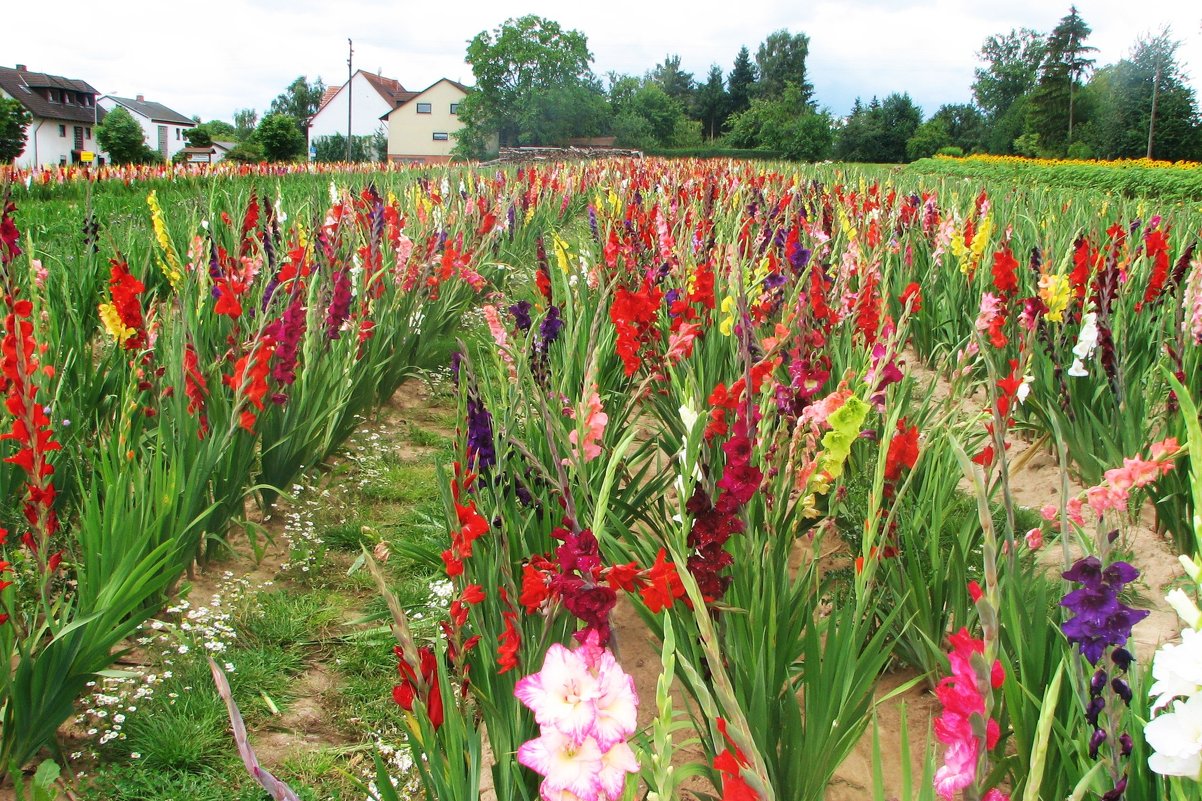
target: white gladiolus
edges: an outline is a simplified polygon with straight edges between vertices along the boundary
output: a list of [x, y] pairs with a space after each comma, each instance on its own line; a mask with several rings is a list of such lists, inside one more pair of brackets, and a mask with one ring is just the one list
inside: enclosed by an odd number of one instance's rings
[[1084, 365], [1084, 361], [1090, 358], [1097, 346], [1099, 332], [1096, 324], [1097, 314], [1092, 311], [1086, 314], [1078, 339], [1072, 350], [1074, 357], [1074, 361], [1067, 374], [1074, 377], [1083, 377], [1089, 374]]
[[1149, 768], [1160, 775], [1187, 777], [1197, 780], [1202, 772], [1202, 694], [1198, 694], [1176, 705], [1171, 712], [1162, 714], [1151, 721], [1144, 729], [1146, 741], [1155, 752], [1149, 758]]
[[1166, 707], [1176, 698], [1197, 695], [1202, 688], [1202, 635], [1190, 627], [1182, 631], [1182, 642], [1178, 644], [1165, 644], [1155, 653], [1152, 671], [1155, 682], [1148, 692], [1157, 699], [1153, 705], [1153, 711]]
[[1202, 621], [1202, 613], [1190, 597], [1182, 589], [1178, 588], [1169, 592], [1166, 596], [1166, 600], [1188, 627], [1194, 629], [1200, 628]]

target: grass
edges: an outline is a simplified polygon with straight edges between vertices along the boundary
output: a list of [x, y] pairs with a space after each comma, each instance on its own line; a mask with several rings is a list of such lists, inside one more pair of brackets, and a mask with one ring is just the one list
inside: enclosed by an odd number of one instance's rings
[[[388, 612], [366, 570], [348, 572], [363, 547], [387, 546], [391, 556], [382, 565], [399, 600], [415, 614], [414, 631], [420, 638], [434, 633], [430, 585], [443, 578], [437, 556], [445, 530], [436, 465], [450, 459], [450, 440], [439, 429], [453, 424], [454, 413], [437, 406], [418, 410], [401, 426], [374, 429], [380, 437], [348, 446], [348, 458], [318, 477], [294, 508], [309, 503], [303, 525], [311, 525], [316, 537], [294, 542], [289, 562], [309, 569], [291, 568], [272, 584], [230, 599], [228, 625], [234, 633], [215, 660], [234, 666], [226, 673], [254, 744], [264, 730], [289, 731], [289, 708], [305, 690], [302, 679], [308, 666], [320, 664], [334, 684], [317, 699], [335, 740], [311, 749], [297, 733], [298, 748], [270, 767], [304, 799], [362, 799], [366, 793], [353, 780], [371, 770], [371, 745], [377, 737], [400, 746], [404, 717], [390, 696], [398, 676], [393, 637], [382, 623]], [[225, 710], [209, 676], [202, 623], [189, 619], [187, 654], [169, 647], [149, 669], [170, 676], [128, 716], [123, 738], [103, 747], [97, 768], [80, 789], [80, 801], [162, 801], [178, 799], [260, 801], [265, 798], [238, 761]], [[210, 603], [208, 598], [193, 598], [193, 609]], [[402, 448], [417, 455], [398, 456]]]

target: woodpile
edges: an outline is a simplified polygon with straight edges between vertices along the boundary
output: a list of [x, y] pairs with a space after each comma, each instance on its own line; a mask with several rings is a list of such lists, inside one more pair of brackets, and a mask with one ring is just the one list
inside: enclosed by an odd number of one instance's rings
[[561, 147], [528, 146], [530, 147], [501, 147], [497, 158], [482, 164], [489, 165], [514, 163], [590, 160], [603, 158], [624, 157], [642, 158], [643, 154], [641, 150], [606, 147], [579, 147], [573, 146]]

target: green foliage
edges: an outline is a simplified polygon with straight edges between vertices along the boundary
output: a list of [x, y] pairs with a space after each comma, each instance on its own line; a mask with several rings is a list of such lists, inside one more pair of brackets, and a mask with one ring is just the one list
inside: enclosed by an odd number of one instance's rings
[[[1193, 89], [1186, 82], [1177, 55], [1180, 45], [1167, 28], [1154, 36], [1139, 38], [1129, 57], [1099, 70], [1092, 76], [1088, 89], [1095, 98], [1096, 108], [1095, 118], [1087, 136], [1095, 152], [1105, 158], [1136, 158], [1148, 155], [1150, 127], [1152, 135], [1151, 157], [1170, 161], [1202, 159], [1202, 126]], [[1152, 125], [1153, 96], [1156, 101], [1155, 125]]]
[[785, 159], [811, 162], [824, 160], [831, 155], [834, 137], [830, 118], [826, 114], [814, 112], [806, 102], [804, 92], [795, 84], [789, 83], [779, 98], [772, 100], [756, 98], [748, 110], [731, 118], [728, 143], [741, 148], [763, 148], [777, 153]]
[[224, 158], [235, 162], [246, 163], [256, 163], [264, 161], [265, 157], [261, 145], [256, 141], [252, 139], [251, 140], [241, 141], [226, 154]]
[[705, 84], [699, 87], [695, 96], [695, 108], [702, 125], [702, 130], [707, 139], [712, 141], [720, 135], [729, 114], [731, 99], [726, 90], [722, 70], [716, 65], [712, 65]]
[[212, 144], [212, 135], [208, 129], [198, 126], [194, 128], [188, 129], [184, 132], [184, 137], [189, 147], [210, 147]]
[[249, 140], [253, 135], [259, 119], [258, 113], [254, 109], [248, 108], [235, 110], [233, 117], [234, 121], [234, 128], [237, 140], [241, 142]]
[[315, 114], [319, 106], [326, 87], [320, 78], [310, 84], [304, 76], [298, 76], [285, 90], [272, 101], [268, 116], [281, 114], [291, 116], [296, 122], [298, 129], [303, 130], [304, 123]]
[[974, 152], [981, 148], [987, 132], [986, 118], [980, 109], [970, 104], [945, 104], [938, 109], [931, 119], [941, 122], [947, 131], [950, 145], [955, 146], [966, 152]]
[[271, 113], [263, 119], [255, 133], [255, 141], [261, 146], [264, 159], [275, 162], [296, 160], [304, 154], [305, 140], [297, 119], [287, 114], [279, 113]]
[[[458, 137], [457, 153], [477, 156], [470, 151], [481, 150], [490, 133], [497, 133], [501, 145], [536, 144], [549, 132], [544, 128], [534, 132], [528, 127], [540, 118], [541, 102], [561, 103], [570, 99], [573, 91], [593, 83], [589, 65], [593, 59], [584, 34], [574, 30], [565, 30], [556, 22], [533, 15], [511, 18], [493, 31], [481, 31], [468, 44], [466, 59], [476, 78], [476, 91], [470, 94], [460, 106], [460, 119], [469, 129]], [[561, 136], [566, 126], [554, 126], [554, 136]], [[567, 131], [568, 135], [578, 135], [577, 131]]]
[[149, 149], [146, 144], [143, 129], [128, 111], [119, 105], [105, 114], [104, 118], [96, 128], [96, 140], [101, 149], [107, 152], [113, 164], [127, 164], [148, 163], [161, 160], [161, 156], [155, 151]]
[[649, 80], [657, 85], [671, 98], [679, 103], [686, 110], [692, 108], [696, 87], [693, 73], [685, 72], [680, 68], [681, 57], [677, 55], [668, 55], [662, 63], [656, 65], [649, 75]]
[[[1003, 182], [1007, 184], [1059, 188], [1070, 190], [1089, 190], [1121, 197], [1155, 198], [1160, 200], [1197, 202], [1202, 199], [1202, 174], [1193, 169], [1172, 169], [1135, 163], [1057, 164], [1041, 164], [1012, 159], [1004, 163], [966, 159], [926, 159], [913, 163], [908, 169], [920, 173]], [[1105, 199], [1099, 194], [1094, 200], [1099, 204]]]
[[912, 137], [906, 142], [906, 154], [911, 161], [932, 156], [944, 148], [950, 146], [951, 138], [946, 126], [941, 119], [933, 118], [919, 125]]
[[645, 149], [651, 147], [670, 147], [676, 145], [675, 138], [678, 127], [685, 119], [683, 107], [657, 83], [649, 81], [619, 104], [613, 127], [619, 143], [625, 146]]
[[1008, 153], [1013, 139], [1021, 133], [1021, 124], [1026, 115], [1018, 115], [1018, 129], [1014, 127], [1013, 108], [1035, 88], [1046, 48], [1043, 34], [1025, 28], [1013, 29], [1007, 34], [989, 36], [977, 57], [987, 65], [976, 69], [973, 90], [974, 99], [994, 128], [1005, 121], [1005, 129], [1000, 131], [998, 140], [989, 140], [989, 152]]
[[595, 82], [589, 81], [534, 88], [526, 96], [516, 120], [519, 126], [518, 145], [559, 145], [574, 137], [588, 137], [600, 135], [605, 129], [609, 111], [604, 94]]
[[[384, 161], [387, 156], [387, 136], [377, 132], [376, 134], [352, 137], [350, 158], [351, 162], [373, 162]], [[347, 161], [347, 139], [345, 135], [337, 133], [313, 139], [313, 145], [316, 152], [314, 161], [327, 163]], [[380, 142], [382, 138], [384, 147], [381, 153]]]
[[913, 102], [909, 95], [893, 93], [880, 102], [874, 97], [866, 108], [857, 100], [851, 114], [839, 132], [835, 142], [835, 155], [839, 160], [873, 163], [901, 163], [907, 161], [907, 143], [915, 133], [921, 121], [921, 111]]
[[1031, 104], [1028, 117], [1029, 130], [1039, 135], [1044, 149], [1054, 154], [1063, 154], [1074, 139], [1073, 132], [1074, 122], [1080, 123], [1075, 107], [1076, 96], [1080, 90], [1081, 79], [1094, 63], [1086, 54], [1097, 49], [1083, 44], [1092, 31], [1073, 6], [1068, 15], [1061, 19], [1048, 38], [1037, 84], [1031, 94]]
[[729, 112], [732, 114], [741, 112], [749, 108], [757, 77], [756, 68], [752, 61], [748, 48], [744, 45], [739, 51], [736, 57], [733, 68], [727, 79], [727, 88], [730, 100]]
[[17, 100], [6, 98], [0, 98], [0, 165], [10, 163], [24, 152], [26, 128], [32, 120], [31, 116]]
[[803, 33], [791, 34], [786, 28], [771, 33], [758, 48], [755, 59], [759, 74], [759, 82], [756, 88], [756, 96], [775, 100], [785, 92], [788, 85], [792, 84], [799, 89], [802, 101], [806, 106], [812, 103], [813, 87], [807, 80], [806, 60], [809, 47], [809, 37]]

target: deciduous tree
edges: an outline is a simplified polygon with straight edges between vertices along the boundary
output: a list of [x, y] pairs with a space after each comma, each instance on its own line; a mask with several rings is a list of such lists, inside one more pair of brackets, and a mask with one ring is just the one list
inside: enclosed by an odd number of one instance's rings
[[791, 83], [799, 89], [803, 102], [808, 105], [812, 102], [813, 87], [807, 79], [806, 60], [808, 55], [809, 37], [803, 33], [791, 34], [788, 30], [782, 29], [771, 33], [758, 48], [755, 58], [759, 74], [757, 93], [760, 97], [775, 98], [783, 94], [786, 85]]
[[263, 157], [269, 161], [292, 161], [300, 157], [305, 152], [305, 138], [296, 119], [289, 114], [273, 113], [267, 115], [258, 126], [254, 139], [262, 149]]
[[482, 31], [470, 41], [465, 61], [472, 67], [477, 87], [460, 105], [459, 117], [468, 129], [459, 134], [457, 149], [461, 155], [477, 155], [490, 134], [495, 132], [502, 146], [536, 142], [541, 133], [522, 127], [538, 117], [538, 104], [553, 96], [562, 97], [562, 91], [595, 83], [590, 68], [592, 57], [584, 34], [574, 30], [565, 30], [557, 22], [532, 15], [508, 20], [492, 31]]
[[96, 140], [101, 149], [107, 152], [112, 163], [117, 164], [145, 163], [155, 160], [161, 160], [161, 155], [146, 146], [143, 129], [127, 110], [119, 105], [107, 112], [96, 129]]
[[13, 99], [5, 98], [0, 98], [0, 165], [9, 164], [24, 152], [26, 141], [26, 130], [31, 121], [31, 117], [22, 104]]
[[986, 65], [976, 69], [972, 90], [976, 103], [983, 112], [988, 123], [988, 130], [982, 143], [987, 150], [996, 153], [1011, 153], [1015, 139], [1022, 134], [1026, 123], [1028, 99], [1037, 84], [1046, 46], [1043, 35], [1035, 31], [1025, 28], [1013, 29], [1007, 34], [989, 36], [977, 56]]

